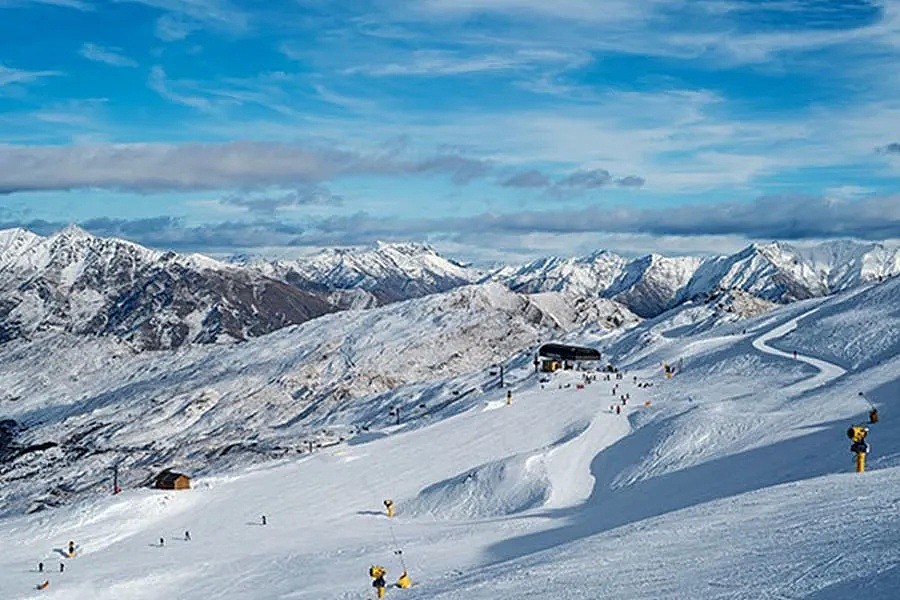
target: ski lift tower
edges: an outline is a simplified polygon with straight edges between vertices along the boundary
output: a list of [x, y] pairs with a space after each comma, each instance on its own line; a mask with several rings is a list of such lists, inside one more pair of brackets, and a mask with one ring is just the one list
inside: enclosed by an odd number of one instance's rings
[[113, 496], [121, 492], [121, 489], [118, 483], [118, 465], [115, 465], [109, 468], [113, 471]]
[[504, 372], [504, 365], [501, 363], [493, 363], [491, 366], [491, 370], [490, 374], [495, 375], [499, 370], [499, 384], [501, 388], [505, 387]]

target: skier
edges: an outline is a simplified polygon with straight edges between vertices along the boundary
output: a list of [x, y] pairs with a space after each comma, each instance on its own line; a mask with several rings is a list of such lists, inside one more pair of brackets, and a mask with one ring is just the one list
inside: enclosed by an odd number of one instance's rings
[[506, 403], [507, 405], [511, 405], [512, 399], [512, 394], [511, 390], [507, 390], [506, 399]]
[[870, 423], [877, 423], [879, 419], [878, 411], [877, 408], [873, 407], [871, 411], [869, 413], [869, 419]]
[[184, 537], [185, 541], [190, 541], [191, 539], [190, 532], [187, 530], [185, 530]]
[[381, 575], [373, 580], [372, 586], [375, 587], [378, 599], [383, 598], [385, 594], [386, 582], [383, 575]]
[[797, 358], [797, 352], [795, 349], [793, 352], [793, 359], [796, 360]]
[[616, 405], [616, 413], [618, 416], [621, 412], [621, 407], [620, 405]]
[[44, 565], [43, 562], [39, 562], [38, 566], [38, 570], [39, 572], [43, 572]]
[[263, 526], [267, 525], [267, 517], [264, 515], [262, 515], [261, 518], [261, 523]]
[[159, 539], [159, 543], [160, 547], [163, 547], [164, 545], [164, 538], [162, 537], [160, 538]]
[[383, 566], [372, 565], [369, 570], [369, 574], [373, 579], [372, 586], [376, 589], [377, 597], [382, 598], [384, 597], [386, 584], [385, 577], [387, 571]]
[[64, 563], [60, 562], [59, 567], [59, 572], [62, 573], [64, 572], [65, 567]]

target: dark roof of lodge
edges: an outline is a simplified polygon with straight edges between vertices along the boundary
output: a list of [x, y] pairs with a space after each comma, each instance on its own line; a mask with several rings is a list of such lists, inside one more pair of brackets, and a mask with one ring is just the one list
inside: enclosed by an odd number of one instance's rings
[[173, 484], [179, 477], [185, 477], [190, 478], [188, 476], [180, 473], [167, 470], [162, 472], [157, 476], [156, 480], [157, 486], [165, 483]]
[[559, 360], [580, 361], [601, 360], [601, 353], [592, 348], [554, 343], [542, 344], [538, 352], [539, 356]]

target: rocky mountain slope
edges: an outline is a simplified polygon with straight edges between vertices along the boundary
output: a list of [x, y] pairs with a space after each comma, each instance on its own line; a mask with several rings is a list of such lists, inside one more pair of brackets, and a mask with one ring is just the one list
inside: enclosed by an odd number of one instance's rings
[[240, 341], [314, 318], [337, 309], [321, 294], [304, 291], [286, 283], [200, 256], [157, 252], [123, 240], [98, 238], [73, 225], [45, 239], [20, 229], [0, 231], [0, 343], [48, 330], [61, 330], [79, 334], [110, 336], [129, 342], [137, 351], [176, 348], [188, 343], [210, 343]]

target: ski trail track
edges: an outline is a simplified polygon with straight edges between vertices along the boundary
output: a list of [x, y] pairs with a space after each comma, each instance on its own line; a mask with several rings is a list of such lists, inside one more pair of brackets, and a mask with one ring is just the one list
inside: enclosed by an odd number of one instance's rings
[[751, 345], [759, 352], [792, 360], [796, 360], [808, 364], [817, 370], [817, 374], [812, 377], [804, 379], [782, 389], [783, 393], [792, 396], [807, 392], [833, 381], [846, 373], [845, 369], [835, 364], [803, 354], [797, 353], [795, 359], [792, 353], [781, 351], [767, 344], [771, 341], [783, 337], [796, 329], [799, 321], [811, 316], [821, 308], [817, 306], [809, 311], [789, 320], [754, 339]]

